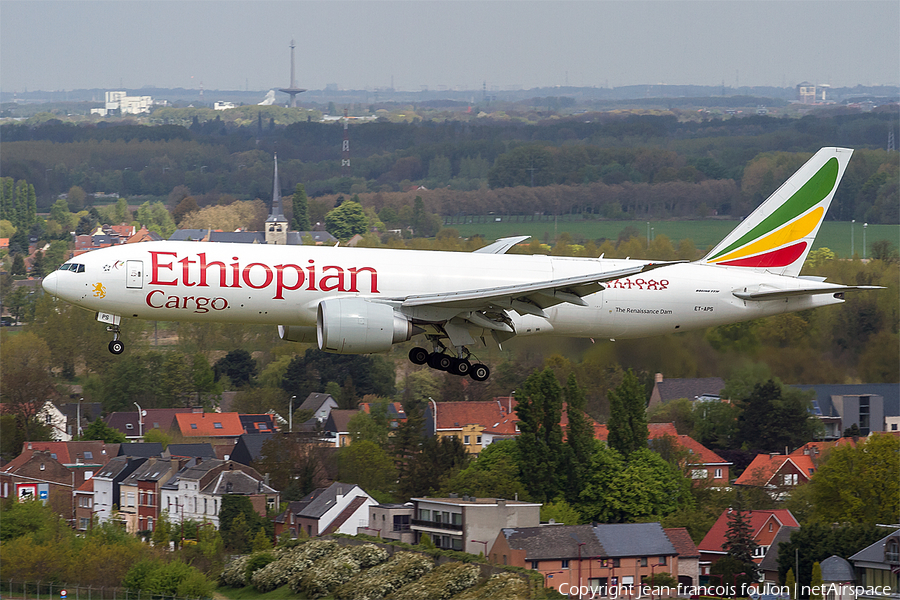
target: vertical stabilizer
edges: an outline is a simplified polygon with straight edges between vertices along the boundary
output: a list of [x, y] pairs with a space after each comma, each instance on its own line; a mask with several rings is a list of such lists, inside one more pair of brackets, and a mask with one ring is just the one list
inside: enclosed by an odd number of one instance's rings
[[821, 149], [707, 255], [698, 262], [709, 264], [755, 269], [788, 276], [797, 276], [809, 252], [853, 151], [845, 148], [828, 147]]

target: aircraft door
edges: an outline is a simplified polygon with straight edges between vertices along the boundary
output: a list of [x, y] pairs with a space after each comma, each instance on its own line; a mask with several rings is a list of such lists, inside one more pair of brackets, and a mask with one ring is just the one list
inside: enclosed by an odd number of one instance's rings
[[139, 260], [128, 260], [126, 263], [126, 287], [130, 289], [141, 289], [143, 286], [143, 262]]

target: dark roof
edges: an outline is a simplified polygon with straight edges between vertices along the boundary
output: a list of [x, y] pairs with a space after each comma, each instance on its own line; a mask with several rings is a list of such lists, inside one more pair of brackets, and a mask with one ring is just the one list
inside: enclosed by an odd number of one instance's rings
[[216, 458], [216, 455], [210, 443], [184, 443], [180, 444], [169, 444], [166, 450], [166, 454], [171, 457], [179, 456], [183, 457]]
[[856, 561], [872, 563], [878, 563], [885, 564], [885, 546], [888, 539], [894, 537], [900, 536], [900, 529], [896, 529], [891, 533], [880, 540], [849, 557], [849, 560], [856, 562]]
[[123, 479], [129, 475], [146, 462], [147, 458], [143, 457], [134, 458], [127, 456], [118, 456], [113, 458], [99, 471], [94, 475], [104, 479], [119, 480]]
[[773, 538], [766, 554], [760, 563], [759, 570], [766, 571], [770, 571], [774, 572], [778, 570], [779, 545], [783, 542], [789, 542], [792, 532], [800, 529], [799, 527], [789, 526], [782, 526]]
[[224, 471], [203, 489], [203, 493], [222, 495], [226, 494], [249, 495], [260, 493], [274, 494], [278, 492], [251, 475], [239, 470], [233, 471]]
[[796, 385], [790, 386], [803, 390], [814, 390], [818, 406], [823, 416], [838, 416], [838, 411], [834, 408], [831, 398], [833, 396], [875, 395], [882, 396], [884, 400], [884, 417], [900, 416], [900, 387], [895, 383], [887, 383], [885, 384], [834, 384], [812, 385]]
[[335, 409], [330, 412], [329, 416], [324, 425], [323, 430], [327, 432], [332, 432], [336, 433], [341, 432], [346, 432], [349, 430], [348, 425], [350, 419], [360, 411], [354, 410]]
[[336, 502], [338, 493], [344, 496], [351, 495], [366, 494], [363, 490], [354, 484], [336, 482], [319, 493], [300, 511], [299, 515], [303, 517], [318, 519], [326, 513]]
[[161, 457], [163, 453], [163, 448], [161, 443], [156, 442], [152, 443], [129, 443], [121, 444], [119, 451], [119, 456], [142, 457], [148, 458], [151, 457]]
[[[102, 413], [102, 403], [96, 402], [82, 402], [80, 407], [81, 419], [89, 421], [93, 421], [101, 417]], [[79, 408], [78, 403], [64, 403], [58, 405], [59, 410], [70, 419], [77, 419]]]
[[275, 431], [275, 423], [272, 414], [239, 414], [239, 418], [245, 434], [269, 433]]
[[665, 379], [661, 382], [655, 384], [659, 393], [661, 401], [665, 403], [675, 399], [686, 398], [692, 400], [702, 396], [714, 396], [718, 397], [721, 391], [725, 386], [724, 379], [717, 377], [712, 377], [708, 378], [672, 379]]
[[836, 555], [832, 555], [820, 563], [822, 578], [822, 582], [851, 582], [855, 581], [855, 577], [854, 570], [851, 564], [845, 559]]
[[297, 410], [306, 410], [315, 411], [321, 407], [329, 398], [336, 403], [336, 401], [330, 394], [324, 393], [310, 393]]
[[584, 544], [581, 549], [581, 556], [601, 557], [608, 556], [605, 549], [593, 533], [591, 525], [576, 525], [572, 526], [556, 525], [536, 527], [510, 528], [500, 529], [510, 547], [517, 550], [525, 550], [525, 560], [542, 560], [574, 558], [579, 556], [579, 544]]
[[253, 434], [244, 434], [239, 437], [231, 454], [231, 459], [242, 464], [249, 465], [260, 458], [262, 453], [262, 448], [265, 442], [273, 437], [275, 433], [255, 433]]
[[610, 557], [647, 556], [654, 556], [673, 555], [677, 554], [676, 550], [659, 523], [631, 523], [629, 524], [599, 524], [593, 527], [595, 535]]

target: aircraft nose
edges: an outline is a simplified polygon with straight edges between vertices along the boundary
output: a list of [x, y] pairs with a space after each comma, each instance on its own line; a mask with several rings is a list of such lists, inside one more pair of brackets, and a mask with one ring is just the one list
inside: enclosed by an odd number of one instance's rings
[[58, 274], [55, 270], [43, 278], [42, 285], [43, 289], [48, 293], [54, 296], [57, 296]]

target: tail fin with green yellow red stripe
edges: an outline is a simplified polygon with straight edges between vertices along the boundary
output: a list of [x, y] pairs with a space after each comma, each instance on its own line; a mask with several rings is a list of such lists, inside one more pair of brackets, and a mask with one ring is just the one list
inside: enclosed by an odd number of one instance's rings
[[821, 149], [707, 255], [698, 262], [702, 263], [761, 270], [787, 276], [798, 276], [846, 168], [853, 151], [845, 148], [828, 147]]

